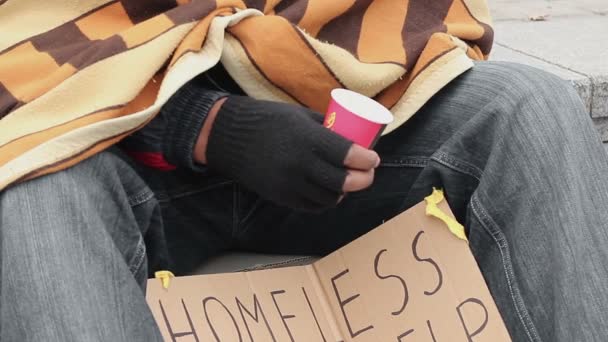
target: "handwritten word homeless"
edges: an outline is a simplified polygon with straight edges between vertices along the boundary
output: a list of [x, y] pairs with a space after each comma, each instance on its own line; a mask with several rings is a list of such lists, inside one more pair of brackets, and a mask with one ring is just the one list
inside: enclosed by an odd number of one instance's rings
[[[351, 341], [510, 341], [507, 331], [465, 241], [458, 239], [449, 232], [442, 221], [425, 215], [422, 203], [345, 247], [311, 265], [240, 273], [173, 278], [168, 289], [164, 289], [158, 280], [151, 280], [148, 289], [148, 301], [166, 341], [319, 341], [328, 342]], [[447, 212], [449, 208], [445, 205], [441, 208]]]

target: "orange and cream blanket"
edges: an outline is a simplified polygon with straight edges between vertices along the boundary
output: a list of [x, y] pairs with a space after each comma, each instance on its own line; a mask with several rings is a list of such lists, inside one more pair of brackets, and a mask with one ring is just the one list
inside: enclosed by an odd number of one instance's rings
[[482, 0], [71, 0], [0, 0], [0, 191], [9, 185], [66, 168], [112, 145], [149, 122], [173, 93], [186, 82], [221, 61], [230, 74], [247, 93], [255, 98], [298, 103], [324, 113], [331, 89], [342, 87], [373, 97], [391, 109], [396, 119], [387, 132], [403, 124], [433, 95], [453, 79], [471, 67], [473, 59], [485, 59], [490, 52], [493, 36], [487, 4]]

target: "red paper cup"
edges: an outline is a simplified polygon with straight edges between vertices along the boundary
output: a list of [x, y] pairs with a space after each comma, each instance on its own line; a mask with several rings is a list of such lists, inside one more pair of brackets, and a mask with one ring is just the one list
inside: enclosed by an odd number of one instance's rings
[[349, 90], [343, 89], [334, 89], [331, 93], [331, 100], [325, 117], [324, 126], [352, 141], [357, 144], [367, 148], [373, 148], [387, 124], [393, 121], [392, 113], [385, 107], [371, 98]]

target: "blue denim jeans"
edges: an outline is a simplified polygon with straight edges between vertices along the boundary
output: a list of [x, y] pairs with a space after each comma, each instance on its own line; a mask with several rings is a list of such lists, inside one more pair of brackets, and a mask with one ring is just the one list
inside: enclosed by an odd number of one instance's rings
[[206, 259], [221, 252], [234, 249], [270, 253], [327, 254], [422, 200], [435, 187], [444, 188], [453, 212], [466, 227], [471, 248], [514, 341], [605, 341], [608, 337], [608, 171], [608, 159], [590, 119], [577, 95], [566, 82], [533, 68], [505, 63], [481, 62], [435, 96], [408, 123], [381, 139], [376, 149], [383, 159], [372, 188], [349, 196], [336, 208], [320, 214], [301, 213], [265, 201], [239, 184], [211, 172], [195, 173], [182, 170], [160, 172], [138, 167], [139, 178], [124, 160], [107, 151], [67, 171], [8, 189], [0, 197], [1, 258], [0, 340], [88, 341], [92, 340], [151, 341], [159, 338], [141, 293], [145, 271], [142, 248], [146, 244], [150, 269], [168, 266], [179, 274], [186, 274]]
[[146, 257], [145, 235], [149, 240], [149, 247], [161, 250], [158, 244], [163, 242], [160, 209], [150, 189], [130, 166], [111, 152], [104, 152], [71, 169], [9, 188], [0, 194], [0, 341], [160, 341], [161, 337], [145, 302], [144, 289], [148, 271], [148, 260], [156, 262], [157, 256]]

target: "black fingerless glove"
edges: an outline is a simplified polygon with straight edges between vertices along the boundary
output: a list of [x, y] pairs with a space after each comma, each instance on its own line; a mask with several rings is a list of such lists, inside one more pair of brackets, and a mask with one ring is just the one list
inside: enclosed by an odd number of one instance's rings
[[230, 96], [221, 108], [215, 121], [210, 135], [207, 150], [208, 166], [235, 180], [264, 198], [279, 204], [297, 209], [317, 211], [335, 206], [341, 194], [347, 172], [343, 164], [347, 153], [352, 143], [322, 126], [323, 116], [304, 107], [281, 103], [256, 100], [249, 97], [237, 96]]

